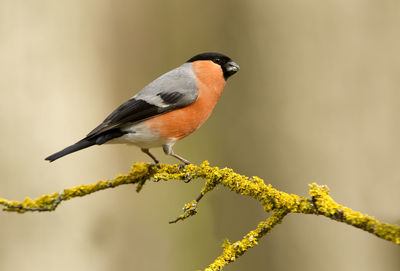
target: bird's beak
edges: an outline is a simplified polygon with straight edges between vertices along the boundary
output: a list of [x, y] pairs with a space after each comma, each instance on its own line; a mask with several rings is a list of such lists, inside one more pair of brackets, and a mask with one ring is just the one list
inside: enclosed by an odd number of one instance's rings
[[236, 73], [239, 69], [239, 65], [234, 62], [235, 61], [228, 61], [224, 66], [224, 75], [225, 79], [229, 78], [232, 75]]
[[238, 64], [237, 65], [234, 61], [230, 61], [226, 64], [226, 66], [227, 64], [226, 69], [230, 74], [233, 74], [237, 72], [240, 68]]

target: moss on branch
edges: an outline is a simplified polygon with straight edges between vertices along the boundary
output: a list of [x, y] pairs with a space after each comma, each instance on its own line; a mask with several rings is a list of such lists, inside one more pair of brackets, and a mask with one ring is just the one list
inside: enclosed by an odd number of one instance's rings
[[126, 175], [118, 175], [114, 180], [100, 181], [95, 184], [82, 185], [56, 193], [44, 195], [36, 199], [25, 198], [22, 202], [8, 200], [0, 198], [0, 203], [5, 211], [23, 213], [29, 211], [54, 211], [61, 202], [77, 197], [81, 197], [98, 191], [119, 186], [125, 184], [136, 184], [137, 193], [141, 190], [146, 181], [152, 179], [156, 181], [182, 180], [186, 182], [198, 178], [204, 179], [205, 183], [199, 196], [191, 202], [186, 204], [183, 213], [176, 219], [171, 224], [197, 214], [197, 203], [206, 193], [210, 192], [218, 185], [222, 185], [239, 194], [250, 197], [260, 202], [266, 212], [273, 212], [266, 221], [260, 222], [257, 228], [246, 235], [242, 240], [232, 243], [225, 241], [222, 254], [205, 270], [210, 271], [219, 270], [242, 255], [250, 248], [258, 244], [259, 240], [281, 222], [288, 213], [296, 213], [320, 215], [327, 217], [336, 221], [345, 223], [373, 234], [378, 237], [396, 244], [400, 244], [400, 226], [381, 222], [372, 217], [360, 213], [336, 203], [329, 195], [329, 189], [325, 186], [321, 186], [314, 183], [310, 185], [309, 198], [287, 193], [274, 189], [271, 185], [267, 185], [258, 177], [248, 177], [235, 173], [232, 169], [226, 168], [210, 167], [207, 161], [198, 166], [194, 165], [183, 166], [162, 164], [155, 166], [145, 163], [137, 163], [133, 165], [130, 173]]

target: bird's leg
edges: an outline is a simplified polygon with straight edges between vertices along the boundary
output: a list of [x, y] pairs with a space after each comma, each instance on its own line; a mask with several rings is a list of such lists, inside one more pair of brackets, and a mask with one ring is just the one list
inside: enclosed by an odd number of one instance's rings
[[150, 156], [154, 161], [156, 165], [159, 164], [159, 160], [152, 154], [148, 151], [150, 150], [146, 148], [141, 148], [141, 151]]
[[166, 155], [168, 155], [172, 156], [176, 158], [182, 162], [186, 165], [192, 164], [191, 163], [191, 162], [185, 159], [174, 153], [172, 149], [172, 145], [163, 145], [163, 150]]

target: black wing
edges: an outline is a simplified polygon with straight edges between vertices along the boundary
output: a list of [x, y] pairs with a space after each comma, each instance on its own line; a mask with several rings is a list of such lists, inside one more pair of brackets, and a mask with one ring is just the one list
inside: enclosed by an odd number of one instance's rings
[[173, 107], [165, 108], [159, 107], [155, 105], [148, 103], [143, 100], [139, 100], [132, 98], [121, 105], [115, 110], [98, 126], [88, 134], [86, 138], [92, 138], [104, 132], [121, 126], [122, 125], [139, 121], [155, 116], [159, 114], [167, 112], [173, 109]]

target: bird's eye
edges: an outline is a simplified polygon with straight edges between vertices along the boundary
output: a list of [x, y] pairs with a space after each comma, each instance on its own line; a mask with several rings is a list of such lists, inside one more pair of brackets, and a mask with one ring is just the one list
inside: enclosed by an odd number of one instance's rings
[[221, 59], [217, 58], [213, 60], [215, 61], [214, 62], [218, 64], [222, 63], [221, 62]]

